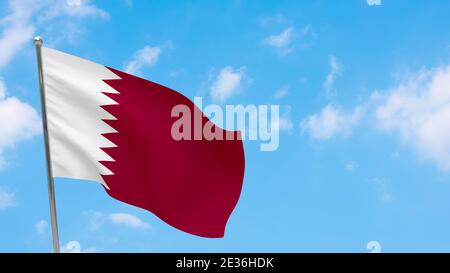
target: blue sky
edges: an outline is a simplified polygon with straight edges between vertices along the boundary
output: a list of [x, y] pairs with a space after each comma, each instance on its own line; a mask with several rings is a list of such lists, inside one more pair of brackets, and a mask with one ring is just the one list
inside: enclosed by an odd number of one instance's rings
[[78, 241], [82, 251], [113, 252], [119, 251], [148, 252], [247, 252], [367, 252], [366, 246], [369, 241], [378, 241], [383, 252], [450, 251], [450, 101], [450, 2], [442, 0], [428, 1], [388, 0], [310, 1], [161, 1], [118, 0], [114, 1], [57, 0], [33, 1], [8, 0], [0, 3], [0, 234], [0, 252], [41, 252], [52, 251], [43, 142], [40, 126], [40, 107], [33, 37], [43, 35], [45, 45], [119, 69], [126, 70], [179, 91], [191, 98], [201, 95], [206, 103], [215, 103], [215, 92], [223, 92], [221, 104], [279, 104], [282, 118], [279, 149], [273, 152], [261, 152], [257, 142], [245, 141], [246, 169], [243, 191], [239, 202], [230, 219], [223, 239], [204, 239], [181, 232], [167, 225], [150, 213], [110, 198], [98, 183], [61, 179], [55, 180], [60, 240], [66, 250], [70, 241]]

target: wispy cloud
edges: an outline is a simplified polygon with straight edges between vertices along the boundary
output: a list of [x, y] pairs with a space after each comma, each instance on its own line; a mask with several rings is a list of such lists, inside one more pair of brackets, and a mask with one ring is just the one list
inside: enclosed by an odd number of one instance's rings
[[7, 65], [16, 54], [22, 49], [25, 44], [30, 42], [37, 29], [51, 37], [50, 41], [61, 40], [60, 36], [66, 37], [80, 33], [79, 29], [82, 25], [78, 23], [78, 28], [67, 29], [63, 32], [58, 27], [49, 28], [48, 25], [58, 26], [70, 24], [72, 18], [96, 17], [107, 18], [109, 17], [108, 13], [92, 4], [87, 0], [69, 0], [65, 1], [57, 0], [45, 0], [41, 1], [27, 0], [7, 0], [8, 11], [4, 17], [0, 19], [0, 69]]
[[285, 131], [289, 132], [292, 131], [293, 127], [293, 123], [291, 119], [291, 111], [292, 107], [290, 105], [286, 105], [288, 106], [283, 107], [283, 111], [279, 118], [276, 122], [274, 122], [271, 124], [271, 128], [278, 128], [278, 131]]
[[230, 66], [228, 66], [221, 69], [217, 76], [215, 80], [212, 84], [210, 88], [210, 94], [213, 100], [223, 102], [234, 94], [238, 92], [246, 78], [246, 67], [241, 67], [237, 69]]
[[354, 171], [358, 166], [358, 164], [357, 163], [353, 161], [350, 161], [344, 164], [346, 165], [344, 166], [345, 170], [349, 171], [350, 172]]
[[301, 121], [301, 128], [304, 133], [308, 133], [312, 139], [321, 140], [329, 139], [335, 136], [348, 136], [352, 134], [354, 127], [358, 125], [362, 118], [364, 113], [363, 107], [359, 106], [350, 112], [346, 112], [330, 104], [322, 109], [319, 113], [312, 114]]
[[304, 48], [309, 46], [311, 42], [310, 38], [315, 36], [311, 26], [308, 25], [298, 30], [291, 26], [286, 28], [279, 33], [271, 35], [263, 39], [262, 44], [275, 48], [277, 52], [280, 56], [285, 56], [292, 52], [296, 48]]
[[36, 232], [39, 234], [44, 234], [47, 230], [49, 225], [47, 221], [43, 220], [39, 220], [41, 221], [38, 221], [35, 225]]
[[88, 224], [89, 229], [91, 232], [95, 232], [98, 231], [105, 222], [106, 221], [106, 217], [103, 213], [96, 211], [84, 211], [86, 212], [82, 212], [82, 216], [86, 217], [88, 221], [89, 225]]
[[370, 6], [380, 6], [382, 3], [382, 1], [380, 0], [366, 0], [366, 3]]
[[286, 96], [289, 92], [289, 87], [285, 86], [283, 87], [282, 87], [277, 90], [276, 91], [274, 95], [273, 96], [274, 99], [280, 99]]
[[71, 0], [63, 1], [47, 0], [46, 5], [40, 13], [36, 20], [38, 28], [43, 36], [49, 38], [47, 43], [53, 46], [65, 43], [76, 44], [83, 40], [82, 38], [89, 32], [84, 21], [85, 18], [97, 18], [103, 20], [109, 20], [109, 14], [104, 10], [90, 3], [92, 1], [86, 0]]
[[124, 225], [131, 228], [136, 229], [146, 229], [151, 228], [149, 224], [143, 221], [138, 217], [134, 215], [126, 213], [111, 213], [108, 218], [111, 222], [115, 224]]
[[289, 131], [293, 129], [293, 124], [291, 119], [288, 116], [280, 117], [278, 126], [280, 131]]
[[[424, 69], [416, 73], [409, 74], [392, 87], [382, 91], [374, 91], [366, 102], [361, 104], [351, 111], [345, 111], [337, 108], [332, 105], [327, 105], [318, 113], [310, 115], [301, 122], [302, 131], [309, 133], [312, 139], [328, 139], [336, 135], [349, 135], [354, 127], [358, 125], [362, 118], [374, 118], [370, 124], [380, 131], [398, 137], [403, 145], [412, 148], [421, 160], [432, 162], [442, 170], [450, 172], [450, 125], [448, 121], [450, 117], [450, 79], [450, 65], [428, 69]], [[394, 159], [399, 157], [399, 153], [395, 152], [389, 156]]]
[[389, 203], [395, 200], [393, 193], [390, 189], [389, 184], [387, 180], [382, 178], [371, 178], [373, 179], [369, 179], [369, 182], [373, 183], [375, 189], [378, 193], [380, 195], [380, 199], [382, 203]]
[[101, 9], [90, 3], [90, 0], [67, 0], [65, 5], [63, 1], [57, 1], [62, 4], [53, 4], [52, 2], [54, 8], [50, 10], [47, 14], [54, 17], [58, 16], [62, 13], [69, 16], [88, 17], [86, 16], [96, 17], [109, 18], [109, 14], [105, 10]]
[[0, 210], [3, 210], [12, 207], [16, 204], [15, 199], [15, 195], [14, 193], [0, 187]]
[[9, 11], [6, 16], [0, 19], [1, 34], [0, 37], [0, 69], [9, 63], [9, 62], [22, 47], [25, 43], [29, 42], [35, 30], [35, 26], [30, 21], [35, 4], [30, 1], [8, 1]]
[[391, 134], [398, 135], [404, 144], [412, 147], [421, 158], [435, 162], [442, 170], [450, 170], [450, 66], [421, 71], [408, 77], [407, 79], [385, 92], [376, 92], [372, 94], [372, 99], [376, 101], [377, 106], [375, 110], [375, 114], [378, 127], [383, 131]]
[[292, 51], [291, 43], [292, 41], [294, 28], [292, 27], [288, 27], [278, 34], [267, 36], [263, 41], [264, 44], [274, 47], [278, 50], [281, 55], [286, 55]]
[[329, 59], [329, 64], [330, 70], [325, 79], [324, 84], [323, 82], [323, 87], [326, 92], [327, 95], [331, 95], [334, 93], [333, 86], [336, 78], [341, 72], [341, 66], [335, 56], [331, 55]]
[[134, 229], [138, 229], [142, 230], [149, 229], [150, 225], [142, 220], [137, 216], [132, 214], [126, 213], [109, 213], [109, 214], [97, 211], [86, 211], [81, 214], [88, 219], [89, 227], [90, 232], [97, 232], [103, 225], [107, 224], [122, 225]]
[[145, 46], [134, 53], [130, 61], [125, 64], [124, 68], [127, 73], [139, 75], [142, 74], [141, 68], [145, 67], [150, 67], [154, 66], [158, 62], [160, 55], [162, 51], [162, 48], [158, 46]]

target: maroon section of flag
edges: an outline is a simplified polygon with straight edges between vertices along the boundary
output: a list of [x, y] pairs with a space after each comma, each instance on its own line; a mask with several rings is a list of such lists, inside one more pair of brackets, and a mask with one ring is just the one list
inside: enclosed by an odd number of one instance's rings
[[[167, 223], [178, 229], [195, 235], [214, 238], [223, 237], [226, 224], [240, 196], [244, 174], [245, 161], [242, 141], [237, 138], [233, 140], [173, 140], [171, 133], [171, 127], [178, 118], [171, 116], [172, 108], [177, 105], [188, 105], [194, 120], [194, 111], [200, 111], [188, 98], [175, 91], [155, 83], [110, 68], [109, 69], [122, 79], [103, 81], [120, 93], [118, 94], [104, 93], [119, 104], [101, 106], [118, 120], [104, 120], [118, 132], [103, 135], [118, 147], [102, 149], [115, 160], [100, 162], [114, 174], [102, 176], [109, 188], [106, 190], [110, 196], [124, 202], [150, 211]], [[201, 114], [201, 124], [210, 122], [207, 117]], [[213, 129], [225, 133], [225, 130], [213, 125]], [[241, 133], [235, 132], [235, 137]]]

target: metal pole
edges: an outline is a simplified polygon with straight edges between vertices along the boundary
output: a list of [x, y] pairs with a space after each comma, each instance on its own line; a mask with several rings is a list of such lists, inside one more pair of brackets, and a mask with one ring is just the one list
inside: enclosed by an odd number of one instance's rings
[[41, 103], [42, 118], [43, 126], [45, 148], [46, 158], [46, 165], [48, 181], [48, 190], [50, 207], [51, 221], [52, 232], [53, 246], [54, 253], [58, 253], [60, 252], [56, 210], [56, 206], [53, 176], [51, 162], [50, 146], [48, 133], [47, 118], [46, 104], [45, 95], [45, 90], [43, 70], [42, 61], [42, 54], [41, 49], [43, 41], [41, 37], [38, 36], [34, 38], [34, 42], [36, 50], [38, 69], [39, 85], [40, 89]]

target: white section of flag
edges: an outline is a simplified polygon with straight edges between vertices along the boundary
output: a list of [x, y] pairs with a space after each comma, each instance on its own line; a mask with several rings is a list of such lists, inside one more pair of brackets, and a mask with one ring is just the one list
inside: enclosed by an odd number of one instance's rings
[[101, 175], [113, 174], [98, 161], [115, 161], [99, 148], [114, 147], [116, 146], [100, 134], [116, 132], [101, 119], [116, 119], [99, 106], [117, 104], [117, 103], [102, 93], [119, 93], [102, 81], [120, 78], [104, 66], [55, 50], [43, 47], [42, 55], [49, 135], [51, 161], [54, 177], [70, 178], [97, 181], [108, 188]]

